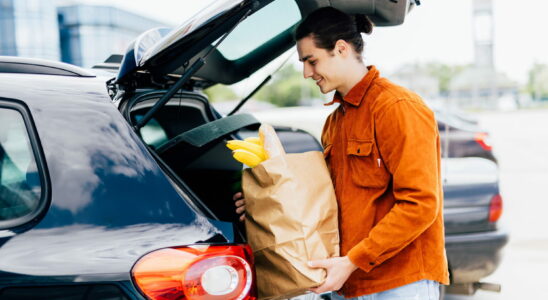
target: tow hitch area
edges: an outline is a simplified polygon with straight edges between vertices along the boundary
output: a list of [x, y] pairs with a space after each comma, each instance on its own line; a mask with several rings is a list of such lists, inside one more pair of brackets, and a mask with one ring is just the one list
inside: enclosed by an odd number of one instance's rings
[[474, 283], [470, 283], [452, 284], [449, 286], [447, 286], [446, 293], [451, 294], [473, 295], [476, 291], [481, 289], [486, 291], [497, 292], [497, 293], [501, 291], [501, 284], [482, 282], [476, 282]]

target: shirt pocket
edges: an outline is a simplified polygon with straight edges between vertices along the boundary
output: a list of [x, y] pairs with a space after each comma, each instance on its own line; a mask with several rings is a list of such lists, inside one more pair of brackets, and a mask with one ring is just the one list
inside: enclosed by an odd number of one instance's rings
[[390, 175], [383, 162], [376, 148], [373, 140], [356, 140], [352, 139], [347, 142], [347, 154], [349, 162], [351, 176], [353, 183], [361, 187], [374, 188], [383, 188], [387, 186], [390, 178]]

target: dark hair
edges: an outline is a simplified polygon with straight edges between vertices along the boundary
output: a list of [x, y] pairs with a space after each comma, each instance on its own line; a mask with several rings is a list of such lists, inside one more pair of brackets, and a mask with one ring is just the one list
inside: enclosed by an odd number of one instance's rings
[[297, 26], [294, 32], [294, 38], [296, 42], [303, 38], [311, 35], [314, 40], [316, 47], [328, 50], [330, 51], [334, 49], [336, 41], [341, 39], [353, 45], [355, 51], [359, 54], [363, 52], [364, 43], [360, 32], [370, 34], [373, 29], [373, 23], [364, 15], [359, 14], [352, 16], [332, 7], [323, 7], [312, 12], [301, 21]]

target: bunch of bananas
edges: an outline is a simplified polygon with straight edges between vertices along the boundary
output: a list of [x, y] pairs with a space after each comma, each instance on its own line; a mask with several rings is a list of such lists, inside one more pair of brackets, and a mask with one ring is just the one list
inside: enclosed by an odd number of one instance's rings
[[234, 159], [252, 168], [256, 166], [262, 162], [268, 159], [268, 155], [264, 148], [261, 140], [257, 137], [249, 137], [243, 140], [229, 140], [226, 145], [232, 152]]
[[227, 147], [232, 150], [233, 157], [238, 161], [252, 168], [258, 165], [267, 159], [286, 154], [285, 151], [274, 129], [271, 125], [262, 123], [258, 132], [260, 137], [249, 137], [243, 140], [231, 140], [227, 142]]

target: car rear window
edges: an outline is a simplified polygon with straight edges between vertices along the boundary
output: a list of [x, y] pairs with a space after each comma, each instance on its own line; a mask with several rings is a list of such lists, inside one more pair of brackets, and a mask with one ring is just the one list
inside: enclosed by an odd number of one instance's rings
[[299, 8], [294, 0], [279, 0], [272, 2], [257, 12], [250, 16], [237, 26], [220, 45], [218, 49], [227, 59], [232, 60], [239, 59], [295, 24], [301, 19]]
[[[24, 223], [27, 217], [33, 217], [40, 205], [43, 197], [44, 190], [42, 182], [45, 182], [38, 167], [35, 152], [31, 138], [27, 120], [22, 112], [12, 105], [5, 105], [0, 101], [0, 228], [12, 227]], [[17, 224], [7, 221], [18, 221]]]

